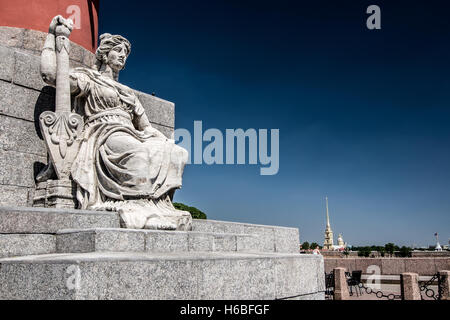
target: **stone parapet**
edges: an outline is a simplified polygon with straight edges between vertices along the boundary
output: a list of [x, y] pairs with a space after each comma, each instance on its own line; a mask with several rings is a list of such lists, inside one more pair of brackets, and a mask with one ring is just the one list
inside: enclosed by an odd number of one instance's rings
[[337, 267], [344, 267], [350, 272], [356, 270], [362, 270], [363, 273], [371, 273], [374, 271], [367, 272], [367, 268], [370, 266], [374, 266], [379, 268], [381, 275], [399, 275], [405, 272], [414, 272], [420, 275], [425, 275], [430, 276], [435, 274], [440, 270], [450, 269], [450, 257], [431, 257], [425, 258], [328, 258], [324, 259], [325, 269], [327, 273]]
[[338, 267], [339, 268], [334, 268], [333, 273], [334, 271], [334, 300], [349, 300], [350, 297], [349, 292], [347, 281], [347, 279], [345, 275], [346, 270], [347, 269]]
[[418, 274], [416, 273], [402, 273], [401, 276], [401, 288], [402, 300], [421, 300], [421, 296], [420, 289], [418, 283]]
[[450, 270], [440, 270], [439, 272], [441, 279], [442, 292], [441, 293], [441, 300], [450, 300]]

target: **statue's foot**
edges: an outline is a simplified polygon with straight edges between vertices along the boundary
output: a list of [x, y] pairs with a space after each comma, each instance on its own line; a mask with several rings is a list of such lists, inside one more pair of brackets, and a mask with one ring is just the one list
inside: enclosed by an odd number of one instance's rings
[[179, 230], [188, 231], [192, 229], [192, 218], [189, 212], [175, 209], [170, 201], [166, 199], [149, 200], [147, 199], [139, 199], [135, 200], [115, 201], [105, 201], [99, 208], [106, 210], [118, 211], [121, 219], [121, 226], [125, 228], [137, 229], [170, 230]]
[[164, 230], [175, 230], [177, 229], [177, 225], [169, 220], [162, 217], [150, 217], [149, 220], [148, 218], [144, 227], [145, 229]]
[[56, 175], [52, 162], [49, 161], [48, 165], [47, 165], [40, 171], [36, 177], [36, 181], [38, 182], [42, 182], [46, 181], [50, 179]]

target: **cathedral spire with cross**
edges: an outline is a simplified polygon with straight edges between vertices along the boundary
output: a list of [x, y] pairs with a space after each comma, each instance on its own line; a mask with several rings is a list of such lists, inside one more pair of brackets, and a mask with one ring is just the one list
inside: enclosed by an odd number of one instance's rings
[[323, 248], [328, 250], [332, 250], [333, 248], [333, 232], [331, 228], [329, 218], [328, 203], [328, 199], [329, 198], [325, 197], [326, 203], [326, 220], [325, 239]]

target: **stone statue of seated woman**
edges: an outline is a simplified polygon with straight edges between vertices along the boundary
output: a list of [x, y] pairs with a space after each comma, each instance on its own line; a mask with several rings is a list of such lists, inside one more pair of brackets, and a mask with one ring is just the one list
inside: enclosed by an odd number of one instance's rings
[[[44, 81], [50, 85], [56, 86], [56, 110], [58, 110], [58, 101], [72, 97], [71, 112], [81, 115], [83, 124], [75, 143], [69, 141], [76, 149], [67, 172], [76, 185], [76, 197], [80, 209], [104, 210], [114, 210], [120, 212], [123, 227], [174, 230], [190, 230], [192, 219], [189, 213], [175, 209], [172, 203], [174, 191], [182, 186], [182, 174], [189, 155], [186, 150], [178, 146], [151, 125], [140, 102], [132, 90], [118, 82], [118, 74], [124, 67], [131, 48], [129, 41], [120, 35], [102, 34], [96, 54], [95, 69], [83, 68], [68, 69], [68, 61], [64, 55], [67, 39], [72, 28], [71, 21], [58, 16], [51, 21], [48, 35], [41, 56], [41, 74]], [[43, 181], [54, 175], [56, 168], [56, 157], [51, 156], [47, 169], [40, 173], [37, 179]], [[44, 133], [48, 149], [54, 138], [48, 138]], [[54, 134], [51, 129], [47, 135]]]

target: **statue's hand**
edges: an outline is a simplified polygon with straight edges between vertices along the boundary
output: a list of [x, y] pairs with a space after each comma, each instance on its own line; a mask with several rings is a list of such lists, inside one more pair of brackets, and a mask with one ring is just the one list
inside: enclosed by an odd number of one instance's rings
[[55, 36], [62, 36], [69, 37], [73, 29], [73, 21], [70, 19], [66, 19], [61, 16], [62, 15], [57, 15], [59, 16], [54, 17], [51, 22], [49, 28], [49, 33], [55, 34]]
[[52, 20], [49, 27], [49, 33], [54, 34], [55, 34], [55, 30], [57, 25], [58, 24], [60, 19], [63, 18], [61, 15], [57, 15], [59, 16], [55, 16]]
[[155, 137], [159, 137], [167, 139], [161, 132], [154, 128], [150, 126], [148, 126], [144, 128], [143, 132], [148, 135]]

